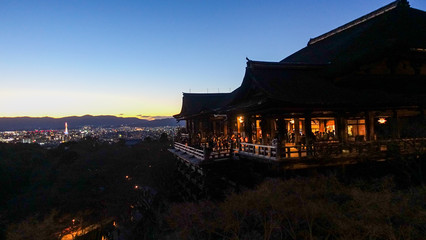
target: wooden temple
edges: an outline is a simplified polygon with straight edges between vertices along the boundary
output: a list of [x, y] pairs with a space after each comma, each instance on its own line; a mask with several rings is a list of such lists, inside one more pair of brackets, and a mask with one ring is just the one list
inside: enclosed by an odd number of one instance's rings
[[425, 149], [426, 126], [425, 117], [426, 91], [426, 12], [411, 8], [406, 0], [398, 0], [322, 35], [309, 40], [307, 46], [278, 62], [264, 62], [248, 60], [241, 86], [230, 93], [184, 93], [181, 113], [174, 116], [177, 120], [186, 120], [186, 128], [179, 133], [172, 151], [176, 156], [196, 164], [208, 163], [234, 158], [268, 162], [278, 162], [294, 168], [303, 161], [305, 166], [318, 164], [318, 158], [335, 163], [351, 162], [366, 158], [382, 159], [390, 155], [390, 151], [406, 153]]

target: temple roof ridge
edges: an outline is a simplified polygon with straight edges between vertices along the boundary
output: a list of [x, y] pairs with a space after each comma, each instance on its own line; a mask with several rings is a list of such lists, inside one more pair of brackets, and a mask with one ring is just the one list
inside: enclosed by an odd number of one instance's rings
[[387, 5], [367, 14], [352, 21], [334, 29], [317, 37], [309, 39], [308, 46], [316, 43], [327, 38], [332, 36], [345, 30], [353, 27], [367, 21], [385, 13], [394, 9], [398, 7], [410, 7], [409, 2], [406, 0], [397, 0]]
[[256, 67], [267, 68], [315, 68], [324, 66], [329, 64], [330, 63], [324, 64], [311, 63], [297, 62], [278, 62], [260, 61], [256, 61], [248, 59], [247, 60], [247, 67], [250, 68]]
[[229, 94], [229, 92], [217, 93], [211, 93], [205, 92], [207, 93], [201, 92], [195, 93], [189, 92], [191, 93], [185, 92], [182, 93], [185, 95], [192, 95], [196, 96], [207, 95], [211, 96], [216, 95], [224, 95]]

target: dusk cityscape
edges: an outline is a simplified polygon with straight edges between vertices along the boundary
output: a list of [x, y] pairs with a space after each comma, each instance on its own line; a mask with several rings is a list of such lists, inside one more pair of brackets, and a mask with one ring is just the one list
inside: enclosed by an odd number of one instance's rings
[[115, 128], [94, 127], [86, 126], [81, 128], [67, 131], [49, 130], [18, 131], [6, 131], [0, 132], [0, 142], [7, 143], [26, 143], [30, 144], [35, 143], [45, 147], [55, 147], [62, 143], [70, 141], [79, 141], [89, 137], [98, 139], [99, 141], [111, 143], [116, 143], [122, 140], [126, 141], [135, 140], [143, 141], [147, 138], [154, 140], [158, 140], [161, 136], [162, 132], [173, 138], [177, 127], [168, 126], [160, 127], [144, 127], [146, 128], [124, 126]]
[[0, 240], [100, 240], [261, 239], [265, 240], [294, 239], [378, 239], [424, 240], [426, 235], [426, 7], [425, 0], [289, 1], [115, 1], [0, 0], [0, 185]]

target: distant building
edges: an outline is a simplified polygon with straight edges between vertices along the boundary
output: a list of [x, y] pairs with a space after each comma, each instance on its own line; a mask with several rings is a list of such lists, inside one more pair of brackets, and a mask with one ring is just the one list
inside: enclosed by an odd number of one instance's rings
[[175, 154], [180, 156], [184, 153], [194, 156], [199, 161], [232, 156], [265, 161], [280, 161], [284, 159], [308, 159], [318, 157], [325, 153], [335, 156], [356, 156], [366, 151], [375, 151], [381, 156], [386, 153], [389, 141], [400, 141], [401, 151], [406, 151], [408, 147], [402, 143], [414, 138], [421, 142], [426, 136], [425, 111], [426, 95], [426, 12], [411, 8], [406, 0], [398, 0], [379, 9], [315, 38], [310, 39], [307, 46], [278, 62], [264, 62], [248, 60], [241, 86], [228, 94], [184, 93], [181, 112], [173, 117], [179, 120], [186, 120], [187, 133], [182, 133], [175, 145]]
[[65, 124], [65, 129], [64, 134], [67, 135], [68, 135], [68, 126], [66, 121]]

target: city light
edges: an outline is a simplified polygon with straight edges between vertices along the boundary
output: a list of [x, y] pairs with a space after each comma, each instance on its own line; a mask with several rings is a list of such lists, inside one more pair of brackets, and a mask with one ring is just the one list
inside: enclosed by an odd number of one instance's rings
[[[178, 128], [174, 126], [154, 127], [144, 127], [142, 131], [141, 128], [137, 127], [122, 126], [114, 128], [96, 127], [84, 126], [79, 128], [67, 129], [67, 124], [64, 130], [35, 130], [27, 131], [29, 130], [17, 131], [0, 131], [0, 142], [12, 143], [17, 143], [38, 144], [44, 147], [49, 148], [55, 147], [62, 143], [70, 141], [81, 141], [88, 137], [94, 138], [101, 142], [106, 142], [110, 144], [116, 143], [123, 139], [126, 141], [142, 141], [148, 137], [154, 140], [158, 140], [164, 132], [168, 136], [173, 137]], [[130, 181], [130, 176], [128, 176], [128, 177]]]

